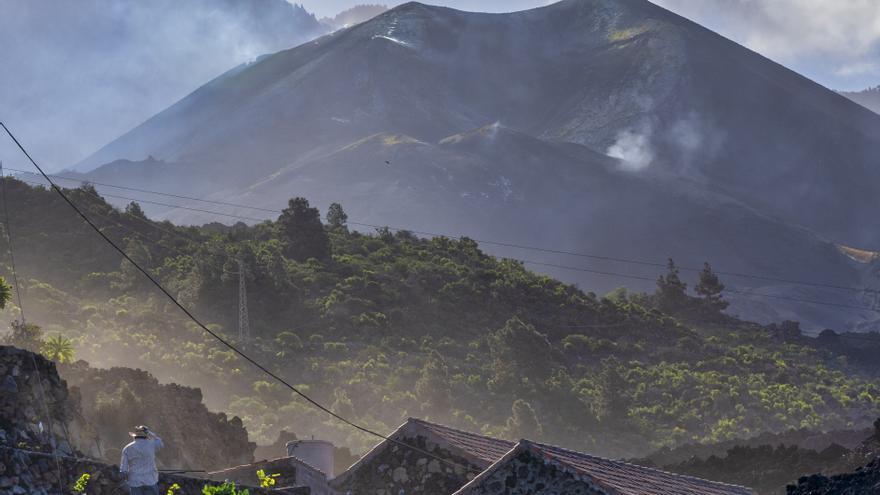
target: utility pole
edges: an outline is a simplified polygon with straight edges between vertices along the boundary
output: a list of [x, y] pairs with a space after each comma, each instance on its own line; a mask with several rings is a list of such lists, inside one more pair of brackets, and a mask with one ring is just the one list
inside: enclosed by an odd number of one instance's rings
[[239, 291], [239, 301], [238, 305], [239, 313], [238, 331], [239, 342], [245, 345], [250, 344], [251, 336], [247, 304], [246, 284], [245, 277], [245, 265], [243, 260], [239, 258], [238, 263]]

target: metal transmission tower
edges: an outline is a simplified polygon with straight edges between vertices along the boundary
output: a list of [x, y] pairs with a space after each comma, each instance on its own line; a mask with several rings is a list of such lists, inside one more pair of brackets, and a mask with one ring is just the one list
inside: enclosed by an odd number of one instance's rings
[[238, 259], [238, 266], [239, 290], [239, 300], [238, 307], [239, 311], [238, 332], [239, 342], [245, 344], [249, 344], [251, 339], [247, 302], [245, 268], [244, 260]]

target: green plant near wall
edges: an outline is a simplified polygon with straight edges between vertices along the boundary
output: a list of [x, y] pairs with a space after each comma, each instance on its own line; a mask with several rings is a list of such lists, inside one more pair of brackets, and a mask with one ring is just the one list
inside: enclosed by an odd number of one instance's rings
[[209, 486], [211, 485], [205, 485], [202, 490], [202, 495], [249, 495], [249, 489], [240, 490], [236, 489], [235, 483], [230, 482], [226, 482], [221, 485]]
[[84, 473], [78, 478], [73, 487], [72, 492], [79, 494], [84, 494], [86, 491], [88, 483], [91, 477], [89, 473]]
[[277, 481], [276, 479], [281, 475], [277, 473], [275, 474], [267, 475], [265, 471], [261, 469], [256, 472], [258, 478], [260, 482], [260, 488], [270, 488], [276, 485]]

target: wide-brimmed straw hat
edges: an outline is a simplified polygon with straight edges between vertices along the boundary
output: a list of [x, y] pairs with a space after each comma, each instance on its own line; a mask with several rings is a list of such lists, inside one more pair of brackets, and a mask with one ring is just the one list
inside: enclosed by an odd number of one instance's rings
[[129, 435], [136, 438], [144, 438], [148, 437], [149, 431], [149, 427], [141, 425], [134, 428], [133, 431], [129, 432]]

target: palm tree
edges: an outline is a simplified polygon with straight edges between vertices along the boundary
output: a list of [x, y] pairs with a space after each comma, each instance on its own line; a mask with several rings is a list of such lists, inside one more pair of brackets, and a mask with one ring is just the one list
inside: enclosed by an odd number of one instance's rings
[[72, 340], [59, 334], [45, 340], [41, 350], [42, 354], [49, 359], [62, 363], [73, 361], [75, 353]]

